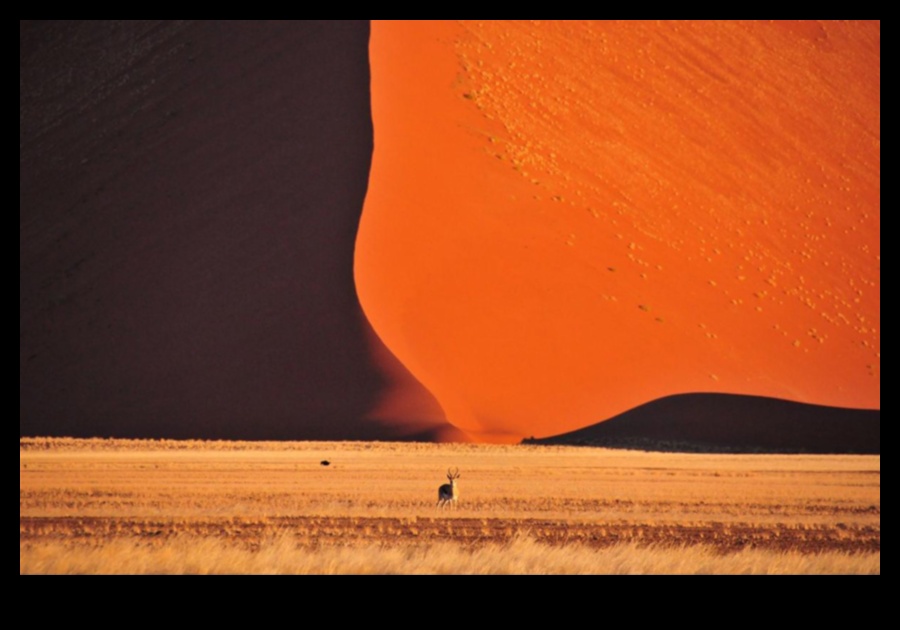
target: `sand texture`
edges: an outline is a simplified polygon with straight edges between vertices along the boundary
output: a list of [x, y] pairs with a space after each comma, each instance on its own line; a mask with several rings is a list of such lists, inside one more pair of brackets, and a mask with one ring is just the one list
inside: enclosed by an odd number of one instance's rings
[[614, 22], [373, 22], [370, 51], [375, 149], [356, 253], [356, 279], [364, 311], [388, 347], [438, 399], [451, 423], [476, 439], [514, 441], [525, 435], [543, 436], [587, 426], [664, 396], [693, 392], [744, 394], [846, 408], [880, 408], [880, 24], [876, 22]]

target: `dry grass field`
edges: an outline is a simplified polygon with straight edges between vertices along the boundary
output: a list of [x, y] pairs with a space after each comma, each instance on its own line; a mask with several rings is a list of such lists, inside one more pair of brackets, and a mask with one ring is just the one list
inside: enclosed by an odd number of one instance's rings
[[[233, 442], [98, 440], [20, 438], [20, 574], [211, 573], [252, 574], [880, 574], [880, 456], [677, 454], [576, 447], [358, 442]], [[460, 501], [456, 509], [437, 509], [437, 491], [451, 466], [460, 468]]]

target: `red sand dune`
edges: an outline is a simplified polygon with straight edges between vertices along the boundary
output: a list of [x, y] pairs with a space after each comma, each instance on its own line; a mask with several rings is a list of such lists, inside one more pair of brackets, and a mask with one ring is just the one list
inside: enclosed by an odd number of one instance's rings
[[[508, 441], [575, 430], [660, 397], [686, 392], [728, 392], [841, 407], [880, 408], [880, 22], [379, 22], [372, 24], [370, 54], [375, 149], [356, 251], [355, 276], [362, 307], [381, 339], [436, 397], [450, 422], [472, 439]], [[386, 406], [404, 404], [402, 388]]]
[[[376, 23], [348, 22], [20, 22], [20, 26], [20, 434], [277, 439], [430, 437], [510, 441], [583, 427], [667, 394], [690, 391], [749, 393], [831, 405], [880, 407], [880, 23], [817, 23]], [[354, 244], [359, 296], [386, 349], [361, 315], [353, 283]], [[376, 157], [370, 171], [369, 53]], [[356, 233], [368, 175], [370, 187], [359, 238]], [[442, 411], [416, 377], [438, 397]]]

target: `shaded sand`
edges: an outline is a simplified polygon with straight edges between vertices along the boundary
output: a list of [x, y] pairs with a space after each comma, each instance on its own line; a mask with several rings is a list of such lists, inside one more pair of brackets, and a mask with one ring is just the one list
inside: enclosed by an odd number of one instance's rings
[[648, 450], [711, 452], [759, 452], [857, 454], [880, 454], [880, 410], [835, 408], [754, 396], [722, 394], [694, 394], [671, 396], [650, 402], [598, 424], [560, 435], [528, 442], [546, 444], [575, 444], [633, 448]]
[[719, 392], [763, 396], [837, 407], [880, 408], [880, 23], [874, 22], [373, 22], [370, 52], [375, 150], [356, 250], [355, 274], [360, 300], [375, 330], [406, 367], [436, 396], [451, 422], [474, 440], [508, 441], [575, 430], [661, 397], [686, 392]]
[[[431, 425], [420, 420], [435, 403], [374, 339], [360, 311], [353, 283], [352, 256], [372, 150], [366, 21], [314, 22], [28, 22], [20, 22], [20, 434], [268, 439], [373, 439], [427, 433]], [[406, 392], [404, 412], [418, 414], [416, 427], [399, 424], [388, 399], [398, 385]]]

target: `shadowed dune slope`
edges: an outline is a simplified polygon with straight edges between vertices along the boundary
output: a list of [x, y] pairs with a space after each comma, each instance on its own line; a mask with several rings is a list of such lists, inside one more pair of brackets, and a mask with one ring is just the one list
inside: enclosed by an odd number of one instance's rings
[[585, 444], [658, 450], [732, 452], [843, 453], [880, 454], [880, 411], [829, 407], [754, 396], [705, 393], [692, 393], [672, 396], [653, 401], [595, 425], [553, 437], [525, 440], [530, 443], [549, 444]]
[[[406, 429], [366, 419], [390, 388], [385, 374], [372, 358], [376, 341], [359, 309], [352, 278], [353, 247], [366, 187], [372, 147], [366, 21], [315, 22], [102, 22], [20, 22], [20, 435], [122, 436], [276, 439], [401, 437]], [[411, 397], [431, 398], [410, 378]]]

